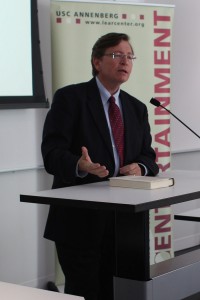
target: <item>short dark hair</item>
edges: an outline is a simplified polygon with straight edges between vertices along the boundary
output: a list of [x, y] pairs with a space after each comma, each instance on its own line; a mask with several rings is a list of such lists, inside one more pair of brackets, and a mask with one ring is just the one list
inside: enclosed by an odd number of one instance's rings
[[[93, 63], [93, 58], [100, 58], [104, 55], [106, 50], [111, 47], [116, 46], [122, 41], [126, 41], [130, 43], [130, 39], [128, 35], [124, 33], [117, 33], [113, 32], [115, 33], [109, 33], [102, 36], [97, 40], [92, 49], [91, 59], [92, 69], [92, 75], [95, 76], [99, 73], [98, 72], [95, 68], [95, 67]], [[133, 53], [133, 50], [131, 44], [130, 45]]]

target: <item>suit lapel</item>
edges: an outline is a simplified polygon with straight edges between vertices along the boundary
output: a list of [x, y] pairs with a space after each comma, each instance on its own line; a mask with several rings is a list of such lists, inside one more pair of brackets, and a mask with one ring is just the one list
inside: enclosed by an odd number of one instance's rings
[[99, 91], [97, 86], [96, 83], [95, 79], [93, 79], [89, 82], [88, 97], [88, 104], [89, 110], [91, 113], [91, 117], [93, 118], [97, 128], [104, 141], [106, 146], [113, 157], [113, 153], [111, 140], [108, 126], [103, 106]]

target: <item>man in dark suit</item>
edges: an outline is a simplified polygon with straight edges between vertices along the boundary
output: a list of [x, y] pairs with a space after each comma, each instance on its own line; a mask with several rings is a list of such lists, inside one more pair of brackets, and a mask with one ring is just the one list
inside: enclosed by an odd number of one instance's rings
[[[158, 167], [155, 161], [155, 153], [151, 146], [152, 141], [150, 131], [147, 108], [144, 104], [124, 91], [120, 90], [121, 84], [127, 81], [132, 70], [134, 53], [127, 34], [115, 33], [109, 33], [99, 38], [93, 47], [91, 60], [93, 71], [93, 79], [88, 82], [67, 86], [58, 90], [55, 94], [53, 102], [45, 122], [43, 135], [42, 150], [45, 168], [49, 173], [54, 175], [53, 188], [57, 188], [106, 180], [111, 176], [126, 175], [148, 175], [155, 176], [158, 172]], [[99, 210], [86, 210], [51, 206], [45, 231], [45, 237], [55, 242], [59, 260], [65, 276], [65, 293], [83, 296], [87, 300], [113, 300], [113, 286], [112, 282], [115, 271], [114, 226], [114, 216], [112, 212], [106, 212]], [[114, 96], [116, 103], [120, 110], [124, 127], [123, 150], [123, 162], [121, 161], [109, 117], [109, 96]]]

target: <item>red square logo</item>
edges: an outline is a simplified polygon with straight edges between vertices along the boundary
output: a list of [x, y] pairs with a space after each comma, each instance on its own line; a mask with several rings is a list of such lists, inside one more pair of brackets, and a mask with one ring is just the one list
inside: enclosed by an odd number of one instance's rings
[[140, 20], [144, 20], [144, 15], [140, 15]]
[[62, 18], [57, 18], [56, 21], [56, 23], [62, 23]]
[[76, 24], [80, 24], [81, 22], [81, 20], [80, 19], [76, 19]]
[[122, 19], [127, 19], [127, 14], [122, 14]]

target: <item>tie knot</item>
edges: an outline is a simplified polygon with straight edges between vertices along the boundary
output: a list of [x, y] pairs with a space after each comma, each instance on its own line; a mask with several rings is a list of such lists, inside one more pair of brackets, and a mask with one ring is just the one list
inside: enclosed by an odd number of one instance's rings
[[115, 98], [116, 97], [112, 96], [109, 98], [109, 102], [113, 104], [114, 102], [115, 104]]

